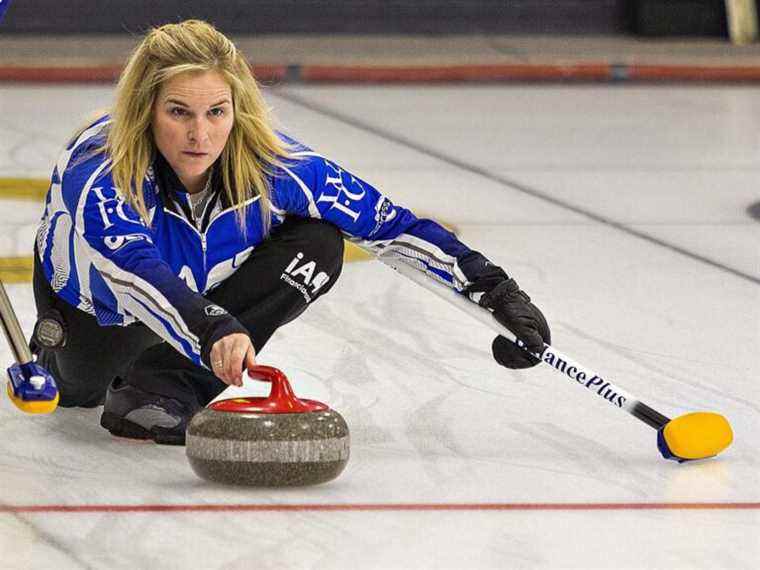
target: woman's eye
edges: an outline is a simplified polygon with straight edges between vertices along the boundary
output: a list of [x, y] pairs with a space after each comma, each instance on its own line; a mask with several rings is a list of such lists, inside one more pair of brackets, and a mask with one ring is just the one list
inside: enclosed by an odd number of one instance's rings
[[220, 117], [224, 115], [224, 109], [220, 108], [215, 108], [210, 111], [210, 113], [215, 117]]
[[186, 113], [185, 109], [179, 107], [175, 107], [170, 110], [171, 114], [175, 116], [182, 116]]

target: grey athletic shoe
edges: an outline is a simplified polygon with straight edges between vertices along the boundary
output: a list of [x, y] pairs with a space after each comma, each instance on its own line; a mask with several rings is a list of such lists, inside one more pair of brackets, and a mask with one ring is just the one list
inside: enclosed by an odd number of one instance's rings
[[199, 407], [193, 409], [178, 400], [146, 392], [125, 382], [117, 376], [108, 388], [100, 424], [115, 436], [137, 439], [149, 439], [161, 444], [184, 445], [187, 424]]

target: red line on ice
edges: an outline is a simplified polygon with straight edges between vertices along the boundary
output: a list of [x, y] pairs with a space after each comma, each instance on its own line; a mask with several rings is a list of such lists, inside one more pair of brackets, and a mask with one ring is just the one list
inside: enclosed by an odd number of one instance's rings
[[760, 510], [760, 502], [723, 502], [715, 503], [705, 502], [703, 503], [342, 503], [320, 504], [134, 504], [30, 505], [0, 505], [0, 513], [96, 513], [100, 512], [115, 513], [175, 512], [278, 512], [301, 511], [313, 512], [324, 511], [415, 511], [419, 512], [432, 511], [620, 511], [645, 510]]

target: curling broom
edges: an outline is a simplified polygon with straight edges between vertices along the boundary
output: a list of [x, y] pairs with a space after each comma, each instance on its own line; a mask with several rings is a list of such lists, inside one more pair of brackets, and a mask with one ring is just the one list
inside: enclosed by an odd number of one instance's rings
[[34, 361], [10, 301], [1, 280], [0, 283], [0, 319], [6, 338], [15, 358], [15, 363], [7, 369], [8, 379], [7, 392], [11, 400], [18, 408], [27, 413], [35, 414], [50, 413], [56, 409], [59, 399], [58, 388], [51, 374], [41, 366]]
[[[627, 412], [656, 430], [658, 449], [664, 458], [681, 462], [709, 458], [717, 455], [731, 444], [734, 437], [729, 422], [722, 415], [711, 412], [693, 412], [671, 419], [651, 408], [623, 389], [562, 353], [548, 344], [544, 344], [544, 348], [540, 354], [533, 354], [542, 362], [589, 391], [599, 396], [612, 405]], [[522, 342], [517, 339], [514, 334], [496, 320], [490, 311], [479, 306], [443, 283], [433, 280], [398, 257], [385, 256], [381, 255], [377, 258], [385, 264], [458, 308], [527, 351]]]

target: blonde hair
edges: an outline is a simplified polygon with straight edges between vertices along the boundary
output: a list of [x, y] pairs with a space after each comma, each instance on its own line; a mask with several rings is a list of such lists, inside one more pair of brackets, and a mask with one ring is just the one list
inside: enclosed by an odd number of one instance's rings
[[[152, 110], [159, 90], [164, 82], [182, 73], [216, 71], [224, 77], [231, 89], [234, 118], [233, 126], [220, 158], [221, 174], [226, 197], [232, 205], [239, 206], [258, 195], [264, 231], [268, 233], [270, 216], [270, 191], [267, 179], [284, 160], [291, 158], [292, 148], [275, 134], [269, 113], [257, 84], [245, 59], [230, 40], [208, 23], [196, 19], [151, 29], [132, 54], [119, 79], [104, 149], [112, 159], [111, 170], [115, 187], [147, 224], [149, 216], [141, 186], [156, 152], [151, 127]], [[244, 208], [238, 208], [237, 217], [241, 230], [245, 231]]]

